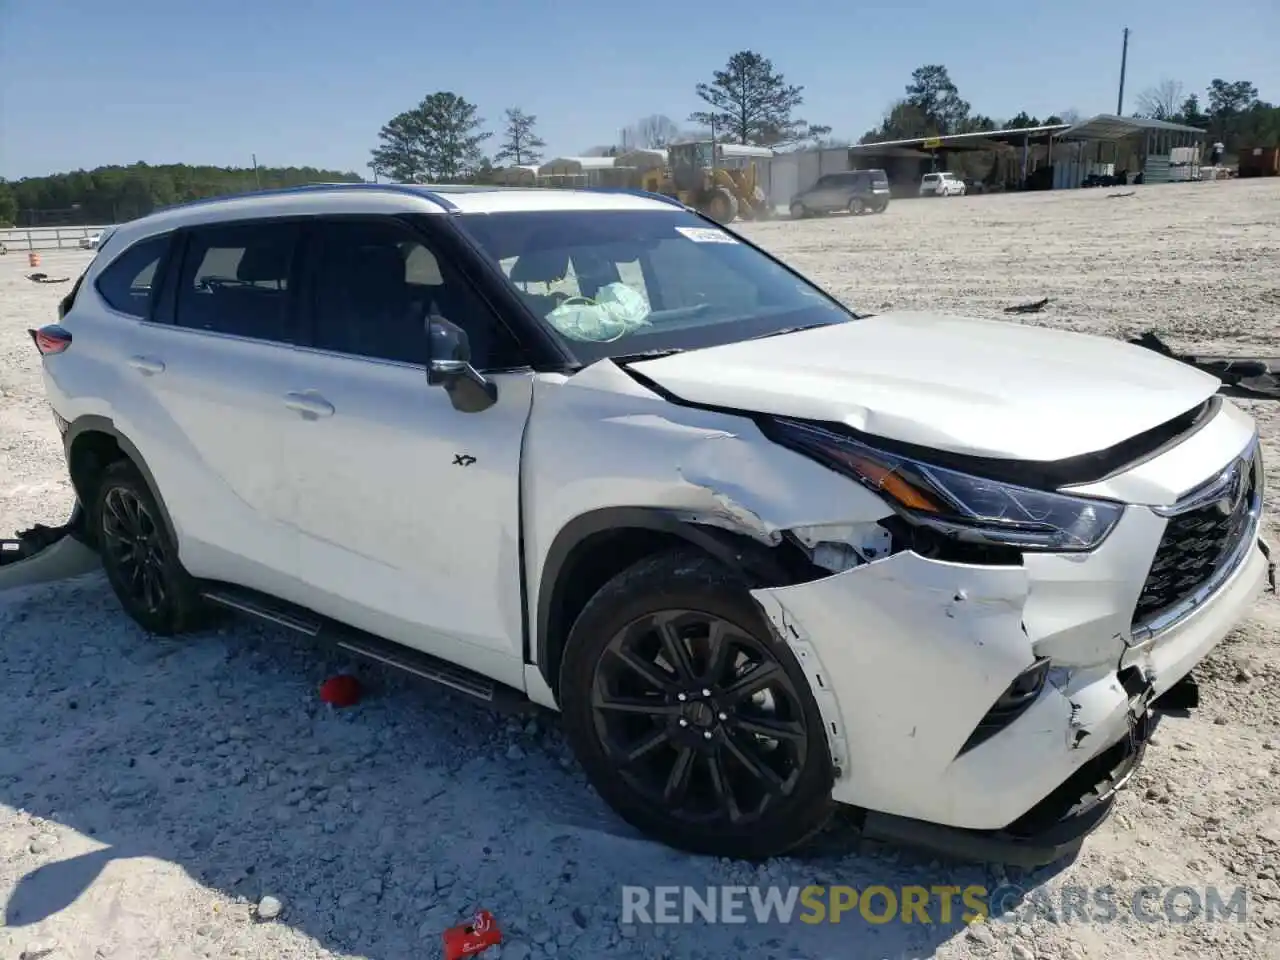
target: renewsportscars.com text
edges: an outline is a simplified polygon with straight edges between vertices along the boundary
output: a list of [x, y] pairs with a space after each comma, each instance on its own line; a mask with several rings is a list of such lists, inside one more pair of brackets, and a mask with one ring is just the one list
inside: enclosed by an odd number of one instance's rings
[[1025, 922], [1041, 917], [1061, 923], [1082, 922], [1104, 924], [1118, 921], [1184, 924], [1199, 920], [1245, 922], [1248, 892], [1242, 887], [1231, 888], [1176, 886], [1145, 886], [1122, 892], [1111, 886], [1024, 890], [1014, 885], [991, 888], [979, 885], [887, 886], [810, 886], [802, 887], [721, 886], [701, 888], [674, 886], [623, 886], [621, 922], [627, 924], [843, 923], [848, 922], [944, 925], [982, 921]]

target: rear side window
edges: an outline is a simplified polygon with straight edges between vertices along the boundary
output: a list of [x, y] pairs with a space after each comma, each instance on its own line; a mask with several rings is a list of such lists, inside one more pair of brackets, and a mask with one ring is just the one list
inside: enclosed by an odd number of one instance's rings
[[289, 282], [298, 229], [294, 224], [260, 223], [195, 229], [190, 233], [178, 282], [175, 323], [179, 326], [278, 342], [295, 342], [289, 314]]
[[154, 291], [153, 283], [160, 265], [170, 246], [170, 235], [164, 234], [139, 241], [126, 250], [109, 265], [96, 280], [96, 287], [105, 302], [115, 311], [141, 319], [149, 318]]

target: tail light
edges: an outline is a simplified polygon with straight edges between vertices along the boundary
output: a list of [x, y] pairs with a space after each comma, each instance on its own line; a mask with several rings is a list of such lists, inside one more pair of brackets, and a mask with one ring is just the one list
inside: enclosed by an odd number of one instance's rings
[[42, 356], [49, 356], [59, 354], [67, 350], [72, 342], [72, 334], [64, 328], [58, 325], [47, 325], [37, 329], [28, 330], [36, 347]]

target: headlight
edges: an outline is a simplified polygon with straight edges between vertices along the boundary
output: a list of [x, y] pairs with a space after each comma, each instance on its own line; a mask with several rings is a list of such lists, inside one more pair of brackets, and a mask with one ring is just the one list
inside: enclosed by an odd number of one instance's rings
[[1118, 503], [1036, 490], [981, 478], [882, 451], [823, 429], [789, 421], [775, 420], [781, 442], [854, 479], [887, 498], [897, 511], [911, 522], [963, 540], [1051, 552], [1088, 551], [1100, 545], [1118, 521], [1125, 507]]

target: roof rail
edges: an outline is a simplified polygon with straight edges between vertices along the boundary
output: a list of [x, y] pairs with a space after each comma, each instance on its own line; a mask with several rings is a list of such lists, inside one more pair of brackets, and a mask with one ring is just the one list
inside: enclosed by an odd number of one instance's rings
[[624, 194], [650, 199], [686, 210], [692, 209], [687, 205], [677, 198], [669, 195], [640, 189], [607, 187], [587, 187], [584, 192]]
[[205, 205], [259, 197], [274, 197], [315, 192], [326, 192], [338, 190], [377, 190], [390, 191], [424, 197], [436, 203], [444, 209], [450, 211], [457, 210], [456, 206], [439, 194], [429, 189], [406, 184], [356, 182], [340, 182], [312, 183], [203, 198], [156, 209], [153, 213], [166, 212]]

